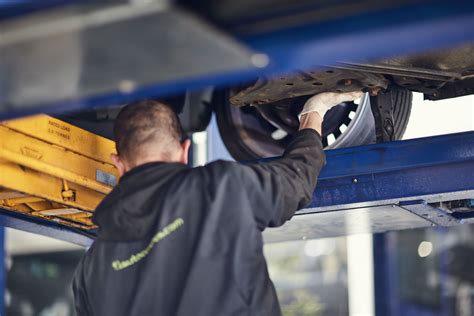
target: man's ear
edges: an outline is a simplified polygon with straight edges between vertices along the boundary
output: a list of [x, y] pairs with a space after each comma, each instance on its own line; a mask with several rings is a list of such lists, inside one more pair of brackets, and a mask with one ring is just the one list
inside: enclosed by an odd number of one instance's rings
[[181, 147], [182, 151], [181, 153], [180, 162], [187, 165], [188, 163], [189, 147], [190, 149], [191, 142], [188, 138], [181, 143]]
[[126, 168], [124, 163], [120, 158], [119, 156], [115, 154], [111, 154], [111, 156], [110, 156], [113, 163], [118, 170], [119, 171], [119, 175], [120, 177], [126, 172]]

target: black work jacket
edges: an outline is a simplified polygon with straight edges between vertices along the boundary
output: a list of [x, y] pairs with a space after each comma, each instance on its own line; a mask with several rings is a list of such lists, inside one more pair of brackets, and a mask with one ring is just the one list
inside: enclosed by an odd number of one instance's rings
[[295, 211], [310, 202], [319, 172], [325, 162], [320, 136], [313, 130], [306, 129], [297, 133], [282, 157], [268, 162], [249, 164], [221, 161], [211, 163], [203, 167], [191, 168], [181, 164], [167, 163], [150, 163], [134, 168], [123, 176], [118, 184], [96, 209], [93, 220], [99, 225], [98, 237], [82, 259], [75, 273], [73, 285], [77, 315], [118, 316], [122, 315], [205, 316], [238, 315], [281, 315], [280, 309], [273, 285], [269, 277], [263, 252], [262, 231], [267, 227], [279, 226], [292, 217]]

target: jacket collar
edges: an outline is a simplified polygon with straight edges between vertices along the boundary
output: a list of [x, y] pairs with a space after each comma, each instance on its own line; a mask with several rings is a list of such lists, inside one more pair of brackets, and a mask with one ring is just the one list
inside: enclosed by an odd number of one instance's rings
[[124, 174], [120, 179], [118, 184], [106, 197], [99, 205], [93, 215], [93, 222], [99, 225], [99, 236], [101, 239], [114, 240], [136, 240], [144, 237], [150, 227], [156, 220], [159, 215], [158, 209], [154, 206], [159, 205], [164, 197], [160, 194], [176, 176], [183, 171], [187, 170], [189, 167], [183, 164], [177, 163], [151, 162], [135, 167]]
[[134, 177], [134, 175], [142, 173], [145, 173], [150, 169], [161, 166], [165, 167], [182, 166], [184, 167], [185, 165], [178, 163], [170, 163], [158, 161], [156, 162], [151, 162], [143, 164], [142, 164], [131, 169], [122, 175], [122, 176], [119, 180], [119, 182], [125, 181], [127, 179], [131, 177]]

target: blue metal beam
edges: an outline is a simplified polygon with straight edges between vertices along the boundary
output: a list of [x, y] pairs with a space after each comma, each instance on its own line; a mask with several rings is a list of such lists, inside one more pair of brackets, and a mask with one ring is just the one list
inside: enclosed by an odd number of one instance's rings
[[[197, 89], [212, 85], [232, 84], [252, 79], [256, 76], [280, 73], [346, 60], [354, 61], [416, 52], [474, 41], [474, 2], [463, 0], [444, 1], [426, 0], [413, 3], [409, 1], [395, 8], [355, 14], [341, 18], [333, 18], [270, 32], [240, 33], [231, 30], [224, 36], [202, 21], [182, 12], [171, 12], [181, 23], [169, 23], [166, 19], [170, 12], [160, 12], [152, 21], [161, 32], [142, 32], [149, 25], [134, 29], [125, 24], [134, 22], [132, 18], [104, 27], [108, 33], [97, 27], [62, 34], [61, 40], [71, 45], [62, 45], [62, 61], [69, 60], [68, 67], [61, 66], [57, 71], [58, 60], [55, 54], [26, 54], [32, 51], [44, 52], [44, 47], [52, 47], [59, 42], [55, 36], [43, 37], [39, 35], [15, 44], [7, 43], [2, 45], [2, 51], [7, 58], [0, 58], [0, 101], [0, 119], [9, 117], [35, 113], [39, 111], [54, 112], [124, 103], [139, 99], [181, 93], [188, 89]], [[190, 20], [196, 22], [179, 34], [192, 34], [187, 37], [171, 36], [176, 42], [166, 42], [156, 34], [175, 33], [177, 25], [189, 25]], [[256, 53], [265, 53], [269, 59], [269, 63], [255, 62]], [[33, 72], [42, 74], [41, 80], [30, 80]], [[122, 50], [124, 42], [135, 49]], [[120, 80], [125, 81], [124, 89], [117, 88]], [[162, 58], [157, 54], [169, 49]], [[113, 49], [113, 43], [118, 44], [118, 49]], [[109, 38], [121, 38], [118, 42]], [[40, 97], [31, 94], [41, 92]], [[60, 98], [57, 91], [63, 91]]]
[[454, 1], [418, 1], [408, 2], [403, 5], [354, 15], [341, 17], [266, 33], [250, 34], [241, 34], [240, 39], [255, 51], [268, 54], [272, 62], [268, 70], [277, 72], [308, 68], [324, 64], [332, 64], [342, 60], [356, 61], [361, 59], [368, 60], [392, 56], [400, 54], [408, 54], [470, 42], [474, 41], [474, 1], [456, 0]]
[[0, 208], [0, 226], [4, 227], [8, 227], [45, 236], [73, 243], [78, 245], [87, 247], [92, 244], [94, 236], [94, 232], [87, 232], [77, 229], [75, 229], [61, 225], [52, 221], [44, 220], [37, 217], [32, 217], [3, 209]]
[[474, 198], [474, 132], [462, 133], [364, 146], [326, 151], [327, 163], [320, 175], [318, 185], [309, 208], [300, 213], [314, 212], [380, 205], [395, 204], [401, 201], [417, 200], [421, 199], [430, 202]]
[[82, 0], [43, 0], [39, 1], [23, 0], [0, 0], [0, 20], [6, 19], [10, 19], [21, 15], [28, 14], [36, 11], [49, 9], [55, 7], [76, 2], [80, 2]]
[[[350, 223], [360, 220], [360, 216], [369, 218], [366, 226], [358, 228], [368, 232], [376, 232], [414, 227], [457, 225], [470, 220], [466, 218], [460, 220], [438, 209], [428, 205], [426, 201], [430, 202], [474, 198], [474, 132], [462, 133], [373, 145], [327, 151], [327, 164], [322, 171], [309, 208], [299, 211], [298, 215], [315, 213], [304, 217], [304, 224], [309, 225], [306, 232], [302, 229], [301, 221], [294, 220], [285, 226], [283, 233], [277, 236], [279, 240], [304, 234], [308, 236], [317, 232], [313, 223], [323, 223], [323, 218], [310, 216], [317, 215], [330, 215], [325, 221], [329, 223], [318, 236], [343, 235], [342, 230], [335, 232], [334, 220], [346, 227], [352, 227]], [[90, 245], [96, 232], [86, 232], [65, 227], [53, 222], [3, 210], [0, 214], [0, 225], [36, 233], [86, 246]], [[387, 223], [383, 214], [392, 216], [393, 223]], [[293, 224], [297, 225], [292, 236], [289, 232]], [[386, 207], [397, 204], [396, 208]], [[354, 227], [358, 227], [361, 223], [357, 222]], [[326, 231], [331, 225], [330, 231]]]

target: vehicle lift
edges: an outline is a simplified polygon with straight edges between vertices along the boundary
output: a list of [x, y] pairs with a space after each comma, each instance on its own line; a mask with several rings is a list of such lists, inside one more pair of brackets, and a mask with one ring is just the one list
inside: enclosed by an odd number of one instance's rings
[[[0, 154], [0, 225], [21, 229], [87, 246], [93, 241], [97, 229], [91, 221], [94, 208], [116, 183], [118, 175], [108, 156], [115, 151], [113, 142], [47, 115], [19, 118], [29, 114], [48, 113], [124, 103], [144, 98], [168, 95], [211, 85], [236, 83], [256, 75], [282, 73], [297, 69], [313, 67], [316, 59], [321, 66], [350, 58], [373, 58], [461, 44], [474, 40], [474, 3], [470, 1], [443, 1], [427, 0], [414, 3], [400, 2], [395, 6], [335, 19], [253, 33], [241, 28], [223, 25], [224, 32], [215, 31], [216, 20], [209, 24], [187, 10], [164, 7], [160, 4], [126, 5], [100, 11], [67, 11], [63, 19], [39, 29], [21, 28], [21, 24], [1, 22], [0, 51]], [[390, 142], [390, 125], [377, 127], [378, 137], [388, 142], [365, 146], [327, 151], [327, 164], [320, 176], [313, 200], [308, 208], [302, 210], [283, 228], [268, 232], [265, 237], [267, 241], [325, 237], [364, 232], [381, 232], [399, 229], [434, 226], [451, 226], [474, 221], [474, 132]], [[178, 34], [193, 34], [187, 43], [191, 55], [172, 54], [184, 44]], [[168, 50], [167, 59], [163, 61], [142, 52]], [[62, 50], [60, 57], [44, 54], [45, 50], [60, 44]], [[142, 32], [145, 23], [148, 28], [161, 28], [167, 32]], [[89, 58], [99, 54], [106, 63]], [[106, 39], [116, 39], [120, 34], [120, 45]], [[121, 50], [125, 41], [130, 51]], [[165, 69], [161, 72], [150, 72], [149, 69]], [[42, 74], [41, 81], [34, 74]]]
[[[267, 241], [280, 241], [294, 239], [325, 237], [364, 232], [380, 232], [399, 229], [435, 226], [448, 226], [474, 222], [474, 212], [472, 208], [474, 189], [472, 178], [474, 167], [474, 132], [456, 134], [327, 151], [327, 164], [321, 173], [312, 203], [283, 228], [267, 233]], [[80, 232], [86, 237], [93, 238], [97, 227], [90, 220], [95, 208], [116, 183], [118, 175], [110, 160], [110, 154], [115, 152], [114, 142], [52, 117], [43, 114], [31, 117], [7, 121], [0, 123], [0, 207], [5, 211], [0, 217], [3, 224], [16, 227], [15, 223], [23, 220], [31, 222], [29, 231], [43, 233], [55, 237], [57, 230]], [[62, 232], [67, 240], [89, 244], [92, 239], [76, 238]], [[370, 225], [358, 222], [358, 218], [369, 215]]]
[[115, 152], [114, 142], [47, 115], [38, 115], [30, 117], [7, 121], [0, 123], [0, 207], [9, 212], [1, 216], [8, 216], [13, 212], [29, 216], [37, 220], [51, 222], [72, 229], [83, 230], [87, 235], [97, 227], [91, 221], [92, 212], [100, 202], [111, 190], [116, 181], [118, 174], [110, 159], [110, 154]]

